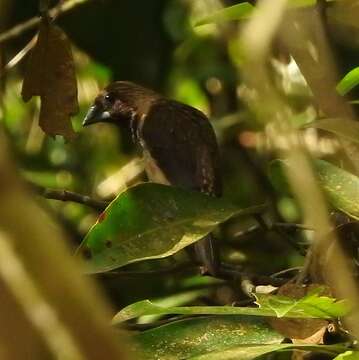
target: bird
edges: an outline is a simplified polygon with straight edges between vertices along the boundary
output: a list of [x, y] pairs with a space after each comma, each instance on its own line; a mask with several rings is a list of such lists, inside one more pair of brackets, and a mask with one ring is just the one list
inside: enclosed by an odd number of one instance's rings
[[[100, 92], [89, 109], [83, 121], [83, 126], [99, 123], [109, 123], [129, 129], [134, 143], [138, 146], [143, 156], [147, 176], [149, 181], [204, 193], [210, 196], [218, 197], [222, 196], [222, 183], [220, 165], [219, 149], [215, 133], [209, 120], [203, 112], [189, 105], [167, 98], [152, 90], [129, 81], [116, 81], [111, 83]], [[208, 235], [194, 243], [195, 260], [202, 266], [202, 273], [214, 276], [218, 274], [220, 264], [219, 259], [219, 253], [212, 234]]]

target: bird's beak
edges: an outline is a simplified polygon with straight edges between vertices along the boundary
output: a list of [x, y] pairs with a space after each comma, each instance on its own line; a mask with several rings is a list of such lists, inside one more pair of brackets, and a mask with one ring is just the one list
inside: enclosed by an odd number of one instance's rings
[[87, 126], [96, 123], [106, 121], [111, 117], [110, 113], [108, 111], [104, 111], [94, 104], [93, 106], [91, 106], [86, 115], [84, 119], [82, 124], [83, 126]]

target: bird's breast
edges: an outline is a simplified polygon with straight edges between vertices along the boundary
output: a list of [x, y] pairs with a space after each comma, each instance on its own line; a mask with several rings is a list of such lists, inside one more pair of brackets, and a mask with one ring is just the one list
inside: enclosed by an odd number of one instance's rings
[[167, 185], [171, 185], [171, 184], [163, 172], [158, 165], [156, 161], [152, 156], [146, 145], [145, 141], [142, 134], [142, 130], [146, 115], [142, 115], [139, 120], [137, 124], [136, 131], [136, 137], [142, 149], [142, 153], [144, 162], [144, 167], [149, 181], [156, 183]]

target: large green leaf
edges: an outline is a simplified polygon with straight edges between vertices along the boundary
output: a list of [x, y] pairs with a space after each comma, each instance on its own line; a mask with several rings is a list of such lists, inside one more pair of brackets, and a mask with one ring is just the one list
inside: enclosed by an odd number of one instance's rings
[[318, 318], [329, 319], [343, 316], [349, 313], [350, 309], [348, 301], [342, 300], [337, 301], [336, 299], [328, 296], [321, 296], [320, 294], [323, 290], [321, 287], [316, 289], [300, 299], [294, 299], [286, 296], [260, 295], [256, 295], [257, 299], [256, 303], [260, 306], [261, 309], [272, 309], [278, 318], [285, 317], [294, 317], [291, 315], [301, 316], [311, 318]]
[[212, 359], [219, 360], [223, 359], [249, 360], [265, 354], [280, 350], [300, 349], [310, 351], [318, 351], [335, 355], [345, 350], [344, 346], [295, 345], [291, 344], [279, 344], [284, 338], [268, 326], [262, 319], [239, 316], [219, 316], [215, 317], [199, 317], [177, 321], [143, 332], [132, 337], [134, 349], [138, 352], [139, 358], [144, 359], [170, 360], [197, 359]]
[[[209, 295], [209, 288], [202, 288], [204, 289], [199, 289], [187, 291], [180, 293], [178, 293], [161, 298], [156, 298], [158, 299], [153, 300], [154, 304], [165, 307], [185, 305], [194, 301], [201, 296]], [[141, 324], [150, 323], [161, 317], [161, 314], [157, 315], [145, 315], [137, 319], [137, 323]]]
[[[223, 8], [195, 22], [195, 26], [199, 26], [214, 23], [219, 23], [237, 20], [237, 21], [242, 20], [248, 19], [252, 14], [255, 9], [255, 7], [248, 2], [244, 2], [228, 7]], [[289, 6], [293, 8], [304, 7], [312, 6], [316, 4], [316, 0], [289, 0]]]
[[340, 354], [333, 360], [359, 360], [359, 351], [346, 351], [346, 352]]
[[352, 89], [359, 84], [359, 67], [356, 67], [347, 73], [343, 78], [338, 84], [337, 86], [337, 90], [341, 95], [345, 95]]
[[353, 120], [342, 118], [329, 118], [325, 119], [321, 119], [310, 123], [305, 125], [305, 128], [312, 127], [324, 130], [333, 133], [338, 136], [357, 143], [359, 142], [359, 123]]
[[345, 346], [337, 345], [320, 345], [304, 344], [300, 345], [290, 344], [275, 344], [265, 345], [241, 345], [228, 349], [220, 351], [214, 351], [211, 353], [193, 357], [189, 358], [192, 360], [251, 360], [259, 357], [263, 355], [269, 354], [276, 351], [288, 351], [292, 350], [313, 351], [330, 355], [334, 355], [345, 348]]
[[198, 192], [186, 191], [178, 188], [152, 183], [144, 183], [129, 189], [118, 196], [106, 209], [100, 216], [98, 220], [86, 236], [78, 251], [86, 258], [88, 266], [88, 272], [92, 273], [108, 271], [140, 260], [162, 258], [173, 254], [203, 237], [209, 233], [220, 223], [235, 215], [247, 215], [263, 211], [264, 206], [257, 206], [243, 210], [225, 200], [209, 196]]
[[324, 160], [315, 160], [315, 166], [319, 179], [325, 191], [332, 206], [337, 209], [356, 219], [359, 219], [359, 178], [356, 176]]
[[[323, 160], [315, 159], [313, 162], [314, 169], [316, 172], [319, 181], [329, 201], [333, 207], [356, 219], [359, 219], [359, 178], [349, 172]], [[270, 166], [270, 176], [274, 184], [281, 184], [281, 188], [285, 188], [289, 187], [283, 167], [288, 166], [286, 162], [282, 160], [274, 160]]]
[[196, 356], [207, 355], [214, 351], [219, 352], [232, 347], [244, 344], [259, 344], [263, 343], [272, 344], [278, 344], [283, 340], [283, 336], [272, 329], [261, 319], [236, 316], [220, 316], [216, 317], [200, 317], [176, 321], [141, 333], [132, 338], [135, 348], [139, 354], [139, 358], [144, 359], [162, 359], [166, 360], [183, 359], [189, 359]]
[[349, 310], [349, 306], [346, 300], [335, 301], [337, 300], [326, 296], [320, 296], [317, 294], [310, 294], [300, 299], [294, 299], [282, 296], [271, 295], [261, 296], [257, 298], [258, 307], [209, 306], [181, 306], [166, 307], [155, 304], [148, 300], [139, 301], [124, 308], [114, 317], [113, 322], [115, 324], [141, 316], [148, 315], [166, 315], [171, 314], [194, 315], [247, 315], [277, 317], [302, 318], [320, 318], [327, 319], [339, 317], [346, 315]]

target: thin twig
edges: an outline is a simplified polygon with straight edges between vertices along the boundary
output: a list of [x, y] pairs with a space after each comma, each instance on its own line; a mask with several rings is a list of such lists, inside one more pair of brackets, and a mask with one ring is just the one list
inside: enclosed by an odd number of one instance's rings
[[[17, 25], [10, 29], [0, 34], [0, 44], [8, 41], [14, 38], [35, 27], [39, 24], [41, 20], [41, 16], [36, 16], [22, 23]], [[60, 2], [58, 6], [53, 7], [49, 12], [50, 17], [53, 18], [57, 17], [69, 11], [80, 4], [84, 3], [89, 0], [69, 0], [65, 2]]]
[[273, 223], [272, 228], [282, 228], [288, 230], [295, 230], [299, 231], [300, 230], [304, 230], [313, 231], [313, 229], [303, 224], [293, 223], [289, 223], [275, 222], [277, 223]]
[[288, 275], [286, 274], [294, 272], [298, 272], [300, 271], [302, 267], [298, 266], [299, 267], [294, 267], [282, 270], [278, 272], [272, 274], [271, 277], [275, 278], [279, 276]]
[[163, 267], [156, 269], [134, 271], [130, 270], [115, 270], [104, 273], [101, 275], [108, 276], [130, 277], [147, 276], [153, 276], [171, 274], [175, 274], [179, 272], [186, 272], [190, 271], [199, 272], [199, 267], [189, 262], [185, 262], [183, 263], [177, 263], [173, 266]]
[[254, 217], [260, 226], [261, 227], [262, 227], [264, 231], [272, 231], [278, 234], [278, 236], [282, 239], [283, 239], [291, 246], [301, 255], [305, 256], [306, 252], [290, 235], [285, 232], [281, 226], [273, 226], [268, 225], [262, 215], [258, 214], [257, 213]]
[[31, 49], [35, 46], [37, 39], [37, 35], [35, 35], [25, 46], [25, 47], [20, 50], [1, 70], [0, 74], [0, 78], [1, 80], [6, 73], [6, 72], [18, 65], [25, 57]]
[[48, 189], [44, 189], [42, 194], [45, 198], [50, 199], [64, 201], [69, 201], [79, 203], [93, 208], [97, 210], [103, 211], [108, 204], [108, 202], [94, 199], [88, 196], [65, 190]]
[[[223, 280], [242, 280], [249, 281], [255, 285], [268, 285], [279, 286], [284, 284], [289, 279], [279, 278], [275, 278], [271, 276], [261, 275], [245, 272], [237, 266], [226, 263], [221, 263], [218, 273], [216, 277]], [[187, 262], [172, 266], [149, 270], [139, 271], [116, 270], [102, 274], [105, 276], [132, 277], [167, 275], [171, 275], [183, 272], [191, 272], [200, 275], [202, 270], [200, 266]]]
[[48, 199], [63, 201], [68, 201], [82, 204], [90, 207], [98, 211], [102, 211], [108, 206], [109, 202], [100, 200], [94, 199], [89, 196], [76, 193], [71, 191], [65, 190], [52, 189], [46, 188], [29, 182], [29, 186], [36, 192], [42, 196]]

